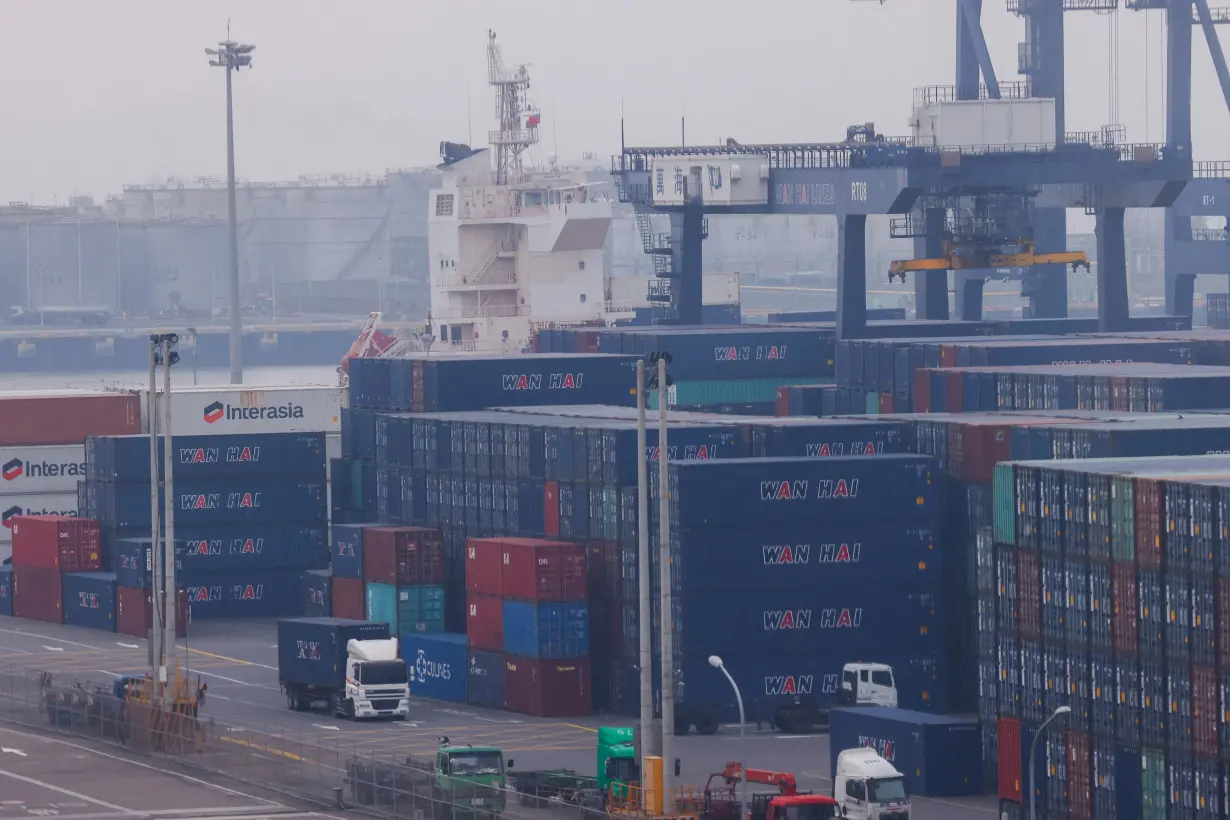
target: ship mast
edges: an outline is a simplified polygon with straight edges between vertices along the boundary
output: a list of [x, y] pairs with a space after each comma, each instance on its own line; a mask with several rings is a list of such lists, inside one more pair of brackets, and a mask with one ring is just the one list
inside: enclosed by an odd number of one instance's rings
[[522, 176], [521, 153], [538, 142], [538, 127], [541, 118], [537, 108], [529, 104], [527, 99], [530, 80], [526, 65], [518, 65], [511, 73], [505, 68], [494, 31], [489, 31], [488, 60], [489, 85], [496, 89], [496, 114], [500, 129], [489, 133], [489, 142], [495, 150], [496, 164], [496, 185], [504, 185], [520, 180]]

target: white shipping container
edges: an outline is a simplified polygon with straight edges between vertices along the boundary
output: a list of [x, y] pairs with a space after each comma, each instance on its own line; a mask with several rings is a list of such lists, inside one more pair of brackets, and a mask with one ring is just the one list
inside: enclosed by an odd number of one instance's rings
[[85, 461], [84, 444], [76, 445], [13, 446], [0, 448], [0, 505], [7, 496], [41, 493], [75, 493], [78, 480], [85, 480]]
[[1054, 146], [1056, 133], [1055, 104], [1053, 99], [1004, 99], [937, 102], [915, 108], [911, 124], [913, 136], [919, 144], [942, 147], [959, 148], [970, 147], [1013, 148]]
[[13, 517], [28, 515], [57, 515], [78, 516], [78, 499], [75, 491], [71, 493], [50, 493], [6, 496], [0, 497], [0, 543], [9, 544], [12, 539], [11, 529]]
[[[172, 432], [177, 435], [191, 435], [312, 432], [339, 433], [343, 389], [336, 386], [219, 386], [178, 388], [172, 385]], [[164, 412], [163, 398], [160, 392], [158, 402], [160, 414]], [[147, 418], [144, 429], [149, 429]]]

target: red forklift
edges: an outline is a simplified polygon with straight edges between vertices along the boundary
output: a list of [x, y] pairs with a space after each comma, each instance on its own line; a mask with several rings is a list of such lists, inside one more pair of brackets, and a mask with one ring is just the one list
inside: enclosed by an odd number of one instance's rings
[[[747, 783], [775, 786], [778, 791], [754, 793], [749, 796], [750, 820], [837, 820], [842, 817], [839, 804], [829, 796], [798, 791], [794, 774], [748, 768], [746, 772]], [[722, 772], [711, 774], [705, 787], [702, 817], [706, 820], [739, 820], [739, 786], [743, 779], [743, 769], [739, 762], [728, 762]]]

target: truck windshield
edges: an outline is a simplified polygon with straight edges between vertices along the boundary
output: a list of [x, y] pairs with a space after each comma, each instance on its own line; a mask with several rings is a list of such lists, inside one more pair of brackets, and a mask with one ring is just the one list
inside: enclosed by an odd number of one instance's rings
[[838, 817], [838, 806], [834, 804], [811, 803], [807, 804], [787, 806], [780, 820], [833, 820]]
[[907, 799], [903, 778], [891, 778], [889, 779], [874, 779], [870, 781], [870, 801], [877, 803], [895, 801], [901, 801]]
[[450, 755], [449, 761], [451, 775], [460, 777], [486, 775], [497, 775], [503, 772], [503, 762], [501, 752], [464, 752]]
[[608, 768], [608, 776], [613, 780], [624, 783], [630, 783], [638, 779], [636, 761], [631, 758], [610, 758]]
[[363, 685], [401, 685], [406, 684], [408, 680], [407, 669], [405, 663], [401, 661], [369, 661], [358, 665], [358, 671], [359, 683]]

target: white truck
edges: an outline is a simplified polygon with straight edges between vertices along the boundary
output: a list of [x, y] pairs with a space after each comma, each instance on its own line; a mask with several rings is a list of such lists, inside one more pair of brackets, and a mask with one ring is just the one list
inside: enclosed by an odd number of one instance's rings
[[[879, 706], [896, 707], [898, 701], [894, 675], [890, 666], [882, 663], [852, 662], [843, 665], [841, 682], [837, 697], [838, 706]], [[796, 695], [791, 702], [778, 706], [773, 713], [773, 723], [780, 731], [790, 734], [799, 734], [809, 732], [818, 727], [828, 726], [828, 709], [812, 703], [807, 699]]]
[[278, 621], [279, 678], [291, 709], [297, 711], [309, 709], [316, 703], [324, 703], [335, 716], [357, 719], [387, 717], [405, 720], [409, 713], [409, 678], [406, 663], [399, 655], [399, 641], [389, 635], [388, 624], [333, 618], [293, 618]]
[[847, 820], [910, 820], [911, 804], [906, 790], [904, 775], [874, 750], [869, 748], [855, 748], [839, 752], [834, 779], [834, 799], [841, 805], [843, 817]]

